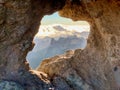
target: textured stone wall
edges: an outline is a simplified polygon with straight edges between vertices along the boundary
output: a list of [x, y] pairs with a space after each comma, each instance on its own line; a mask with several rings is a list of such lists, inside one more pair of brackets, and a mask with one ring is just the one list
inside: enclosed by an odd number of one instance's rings
[[[116, 0], [71, 0], [73, 1], [67, 0], [65, 7], [60, 11], [60, 15], [65, 17], [70, 18], [76, 21], [77, 20], [83, 20], [88, 21], [91, 27], [91, 31], [89, 36], [88, 43], [87, 47], [83, 50], [76, 50], [74, 56], [68, 59], [60, 59], [56, 60], [51, 59], [51, 61], [47, 63], [44, 63], [47, 61], [43, 61], [43, 62], [39, 68], [39, 70], [47, 73], [52, 77], [58, 75], [61, 77], [65, 78], [66, 81], [73, 82], [78, 82], [79, 84], [72, 85], [74, 84], [68, 83], [76, 90], [80, 90], [80, 86], [82, 88], [80, 85], [81, 82], [87, 83], [88, 85], [92, 86], [94, 90], [116, 90], [118, 87], [116, 83], [114, 74], [113, 73], [114, 65], [111, 63], [115, 61], [116, 59], [118, 63], [120, 59], [120, 48], [119, 50], [120, 44], [120, 18], [119, 20], [120, 14], [120, 1]], [[78, 79], [75, 80], [76, 77], [82, 78], [82, 82]], [[84, 89], [84, 88], [81, 90], [88, 90], [91, 88]], [[70, 77], [71, 73], [74, 77]], [[78, 86], [78, 88], [77, 89], [74, 87]], [[77, 77], [75, 73], [75, 71], [77, 73]]]
[[[43, 0], [0, 0], [0, 81], [11, 81], [19, 83], [25, 90], [50, 90], [54, 88], [60, 90], [112, 90], [116, 90], [116, 84], [114, 76], [112, 69], [114, 65], [111, 64], [111, 61], [119, 61], [120, 57], [120, 18], [119, 20], [120, 14], [120, 0]], [[49, 61], [46, 63], [43, 62], [42, 67], [41, 65], [40, 70], [48, 74], [44, 74], [41, 72], [30, 70], [29, 66], [25, 59], [27, 53], [32, 49], [34, 45], [32, 42], [34, 35], [37, 33], [42, 17], [47, 14], [51, 14], [56, 11], [60, 10], [61, 8], [60, 15], [75, 20], [83, 20], [88, 21], [91, 26], [91, 31], [86, 49], [82, 50], [76, 50], [72, 57], [61, 58], [56, 61], [56, 59]], [[65, 7], [62, 9], [63, 5]], [[65, 1], [67, 1], [66, 3], [65, 5]]]
[[38, 77], [36, 74], [30, 74], [33, 73], [29, 71], [30, 69], [27, 62], [26, 61], [26, 56], [28, 52], [29, 51], [33, 48], [34, 44], [32, 42], [33, 39], [35, 34], [36, 34], [40, 25], [40, 22], [43, 16], [47, 14], [51, 14], [56, 11], [60, 9], [64, 6], [65, 2], [65, 0], [56, 0], [58, 1], [52, 0], [44, 0], [44, 3], [43, 0], [0, 0], [0, 80], [10, 80], [18, 82], [22, 84], [25, 88], [25, 90], [45, 90], [42, 88], [47, 88], [48, 90], [48, 86], [44, 87], [44, 82], [40, 80], [40, 73]]

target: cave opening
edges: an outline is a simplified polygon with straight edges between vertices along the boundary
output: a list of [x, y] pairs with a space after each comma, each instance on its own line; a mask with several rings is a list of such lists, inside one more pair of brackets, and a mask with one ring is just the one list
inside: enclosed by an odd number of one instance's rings
[[89, 34], [90, 28], [89, 24], [85, 21], [73, 21], [70, 19], [61, 17], [58, 12], [56, 12], [51, 15], [48, 15], [44, 16], [41, 22], [38, 33], [35, 36], [33, 41], [35, 44], [35, 45], [32, 51], [29, 52], [26, 58], [29, 63], [31, 68], [34, 69], [36, 69], [44, 59], [56, 56], [57, 55], [61, 55], [67, 52], [71, 52], [77, 49], [84, 49], [86, 47], [87, 43], [87, 39]]

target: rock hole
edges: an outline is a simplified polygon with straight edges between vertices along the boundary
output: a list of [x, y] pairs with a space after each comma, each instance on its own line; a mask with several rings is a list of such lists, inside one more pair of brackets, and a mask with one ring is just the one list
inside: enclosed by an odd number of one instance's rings
[[58, 55], [66, 53], [65, 52], [70, 54], [72, 53], [71, 50], [80, 49], [80, 48], [83, 49], [86, 47], [88, 35], [89, 35], [89, 31], [90, 27], [88, 23], [85, 21], [77, 21], [75, 22], [70, 19], [61, 17], [59, 16], [58, 12], [57, 12], [52, 15], [46, 16], [42, 19], [40, 29], [39, 27], [39, 31], [34, 38], [33, 42], [34, 40], [35, 45], [32, 51], [29, 52], [26, 58], [30, 64], [30, 66], [32, 69], [36, 69], [38, 67], [42, 60]]

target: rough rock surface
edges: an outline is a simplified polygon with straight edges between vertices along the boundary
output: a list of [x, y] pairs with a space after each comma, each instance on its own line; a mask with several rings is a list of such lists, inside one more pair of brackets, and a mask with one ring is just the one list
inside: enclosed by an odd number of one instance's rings
[[[71, 60], [70, 58], [74, 55], [74, 51], [70, 50], [65, 53], [66, 54], [61, 55], [46, 59], [47, 60], [43, 60], [43, 61], [40, 65], [37, 70], [40, 71], [47, 73], [49, 77], [53, 79], [52, 82], [54, 86], [54, 84], [57, 80], [57, 84], [58, 82], [62, 83], [61, 81], [63, 78], [64, 82], [66, 82], [69, 86], [69, 87], [73, 88], [72, 89], [73, 90], [93, 90], [92, 87], [85, 82], [84, 81], [79, 75], [75, 69], [73, 69], [73, 67], [71, 65]], [[67, 86], [67, 88], [59, 89], [60, 90], [71, 90], [71, 89], [69, 89], [68, 88]], [[61, 86], [62, 88], [62, 85]]]
[[40, 79], [41, 75], [42, 74], [38, 75], [34, 74], [33, 71], [29, 71], [30, 69], [28, 64], [25, 59], [28, 52], [33, 48], [34, 44], [32, 43], [34, 36], [37, 32], [40, 24], [40, 22], [43, 16], [47, 14], [51, 14], [56, 11], [60, 9], [64, 6], [65, 2], [65, 0], [44, 0], [44, 3], [43, 0], [0, 0], [0, 80], [11, 80], [17, 82], [19, 82], [25, 89], [26, 90], [48, 90], [49, 86], [50, 87], [48, 83], [45, 82]]
[[[120, 59], [120, 18], [119, 20], [120, 14], [120, 0], [43, 0], [28, 0], [0, 0], [0, 80], [13, 81], [20, 83], [25, 90], [54, 90], [54, 87], [60, 90], [92, 90], [90, 89], [97, 90], [117, 90], [117, 85], [114, 77], [113, 70], [114, 66], [111, 61], [117, 60], [118, 62]], [[71, 58], [60, 59], [55, 62], [48, 62], [43, 64], [44, 68], [40, 69], [49, 75], [49, 78], [39, 72], [34, 71], [30, 71], [29, 66], [25, 59], [26, 55], [33, 47], [32, 41], [34, 36], [37, 32], [40, 24], [40, 21], [44, 15], [52, 13], [61, 9], [60, 13], [62, 16], [70, 18], [74, 20], [84, 20], [88, 21], [91, 26], [91, 32], [88, 41], [87, 47], [83, 50], [76, 50], [74, 54]], [[60, 87], [62, 87], [64, 82], [64, 89]], [[66, 3], [65, 5], [65, 1], [67, 1]], [[54, 74], [52, 73], [50, 72], [54, 72]], [[59, 85], [59, 81], [61, 82]], [[63, 5], [64, 7], [62, 10]]]
[[9, 81], [0, 81], [0, 90], [24, 90], [22, 86], [15, 82]]
[[[71, 18], [74, 20], [84, 20], [88, 21], [91, 27], [91, 32], [89, 36], [88, 43], [87, 47], [83, 50], [76, 50], [75, 53], [72, 58], [68, 59], [58, 60], [57, 62], [53, 63], [50, 62], [46, 63], [40, 67], [44, 66], [45, 68], [41, 70], [45, 72], [52, 77], [59, 75], [61, 78], [62, 76], [67, 74], [69, 75], [70, 71], [73, 72], [75, 72], [76, 71], [79, 78], [81, 77], [85, 83], [86, 83], [93, 87], [94, 90], [115, 90], [120, 87], [118, 86], [117, 85], [118, 81], [116, 83], [115, 78], [119, 80], [115, 77], [113, 72], [114, 66], [113, 66], [111, 61], [118, 60], [119, 62], [120, 54], [120, 48], [119, 50], [120, 44], [120, 18], [119, 20], [120, 14], [120, 1], [116, 0], [72, 0], [72, 4], [70, 0], [67, 0], [67, 3], [60, 13], [60, 15], [66, 17]], [[52, 76], [51, 74], [53, 67], [51, 66], [54, 66], [54, 70], [58, 69], [57, 70]], [[61, 63], [63, 64], [59, 65], [61, 61], [63, 62]], [[63, 68], [60, 66], [65, 65]], [[70, 67], [72, 69], [69, 71]], [[119, 74], [116, 75], [119, 76]]]

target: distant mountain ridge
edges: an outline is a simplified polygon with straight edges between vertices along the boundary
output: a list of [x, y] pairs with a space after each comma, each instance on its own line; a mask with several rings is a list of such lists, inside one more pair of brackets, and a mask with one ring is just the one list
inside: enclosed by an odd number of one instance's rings
[[[65, 27], [61, 25], [52, 25], [54, 26], [42, 27], [40, 30], [39, 35], [35, 35], [37, 36], [34, 38], [35, 45], [34, 49], [30, 52], [29, 53], [27, 56], [27, 60], [29, 61], [30, 65], [33, 69], [37, 68], [37, 67], [43, 59], [55, 56], [56, 55], [63, 54], [65, 51], [70, 50], [74, 50], [78, 48], [83, 48], [81, 49], [85, 48], [86, 44], [87, 44], [87, 40], [86, 39], [88, 38], [89, 32], [87, 31], [82, 31], [82, 32], [75, 30], [69, 30]], [[44, 33], [47, 33], [45, 37]], [[43, 35], [41, 34], [42, 32], [43, 34]]]
[[86, 31], [88, 35], [89, 33], [89, 29], [90, 27], [85, 25], [79, 26], [81, 25], [67, 25], [53, 24], [54, 25], [50, 25], [46, 26], [46, 25], [41, 26], [39, 31], [37, 35], [35, 36], [38, 37], [42, 38], [43, 36], [43, 38], [48, 37], [56, 38], [63, 37], [71, 36], [75, 35], [79, 37], [82, 37], [78, 35], [81, 35], [79, 34], [85, 31], [85, 33]]

